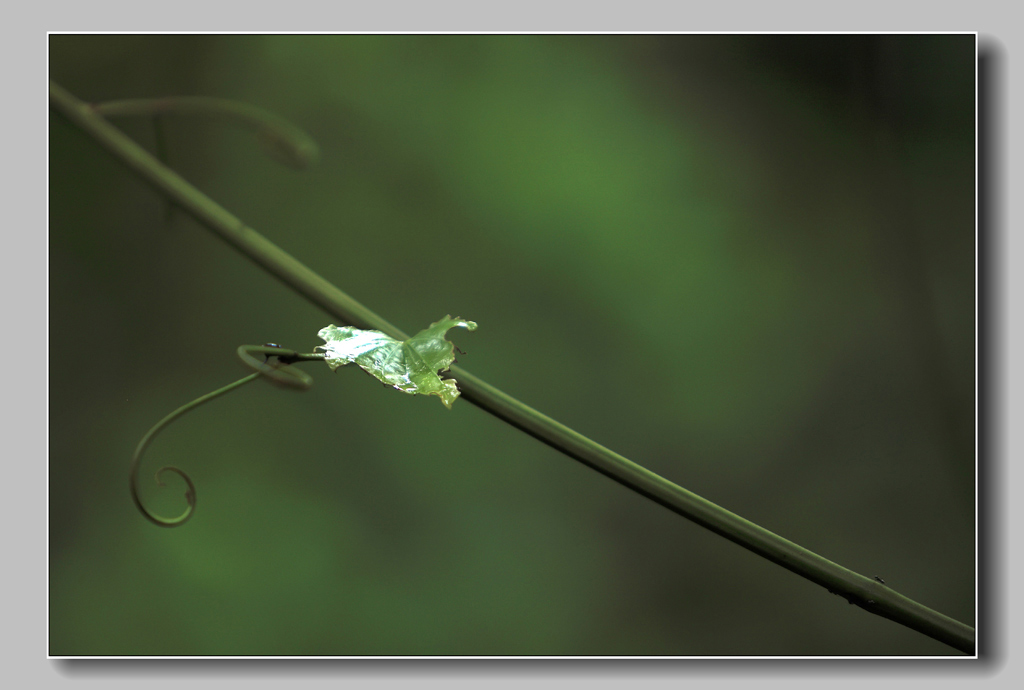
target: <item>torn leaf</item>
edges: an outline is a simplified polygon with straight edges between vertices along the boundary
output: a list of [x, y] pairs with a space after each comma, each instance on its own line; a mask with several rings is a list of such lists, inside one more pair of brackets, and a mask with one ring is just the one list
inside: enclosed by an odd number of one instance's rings
[[326, 352], [325, 360], [332, 370], [353, 362], [385, 384], [410, 394], [438, 395], [444, 404], [449, 409], [460, 393], [455, 381], [451, 379], [441, 379], [437, 373], [447, 370], [454, 361], [453, 344], [444, 338], [447, 331], [455, 326], [474, 331], [478, 325], [474, 322], [448, 316], [403, 342], [375, 330], [362, 330], [351, 326], [339, 327], [332, 324], [320, 330], [318, 334], [327, 344], [315, 348]]

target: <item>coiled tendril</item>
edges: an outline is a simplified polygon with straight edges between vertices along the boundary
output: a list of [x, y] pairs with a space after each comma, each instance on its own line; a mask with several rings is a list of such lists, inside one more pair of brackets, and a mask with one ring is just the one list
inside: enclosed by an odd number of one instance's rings
[[[185, 493], [187, 507], [182, 514], [174, 518], [165, 518], [155, 515], [142, 504], [139, 492], [139, 466], [143, 454], [157, 434], [170, 423], [187, 412], [262, 376], [278, 386], [300, 390], [306, 390], [312, 386], [312, 378], [306, 373], [290, 365], [298, 361], [323, 360], [324, 353], [300, 353], [271, 344], [261, 346], [243, 345], [236, 350], [241, 361], [257, 371], [241, 379], [196, 399], [180, 407], [162, 419], [147, 432], [137, 446], [133, 455], [130, 473], [130, 488], [133, 501], [141, 513], [152, 523], [162, 527], [173, 527], [181, 525], [191, 518], [196, 506], [196, 490], [191, 478], [181, 469], [171, 466], [163, 466], [154, 474], [158, 485], [165, 486], [160, 477], [166, 472], [171, 472], [181, 477], [188, 487]], [[263, 355], [263, 360], [258, 359], [256, 355]]]
[[90, 109], [106, 118], [117, 117], [144, 116], [158, 118], [168, 115], [197, 115], [220, 119], [250, 128], [256, 132], [259, 141], [268, 154], [279, 162], [294, 169], [301, 170], [311, 166], [319, 158], [319, 149], [314, 140], [301, 129], [283, 118], [251, 104], [220, 98], [179, 96], [147, 99], [128, 99], [92, 104]]

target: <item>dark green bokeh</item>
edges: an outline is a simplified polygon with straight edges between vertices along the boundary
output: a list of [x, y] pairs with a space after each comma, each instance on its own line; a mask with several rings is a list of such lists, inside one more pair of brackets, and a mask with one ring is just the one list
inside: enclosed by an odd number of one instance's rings
[[[490, 383], [660, 474], [798, 543], [966, 623], [974, 619], [974, 36], [54, 36], [50, 38], [50, 76], [85, 101], [184, 94], [235, 98], [267, 108], [306, 129], [322, 146], [321, 164], [301, 174], [275, 165], [242, 129], [182, 117], [165, 122], [171, 165], [251, 226], [397, 326], [413, 333], [447, 313], [478, 321], [476, 333], [453, 333], [461, 364]], [[163, 202], [77, 130], [53, 115], [50, 133], [50, 653], [56, 655], [521, 655], [931, 655], [955, 650], [861, 610], [655, 505], [476, 409], [397, 393], [356, 371], [304, 364], [317, 383], [300, 395], [257, 382], [190, 414], [164, 432], [149, 452], [147, 468], [178, 464], [196, 479], [197, 516], [181, 529], [159, 530], [134, 511], [126, 479], [131, 451], [147, 428], [174, 408], [244, 374], [233, 353], [241, 343], [275, 342], [309, 352], [330, 320], [180, 213], [167, 220]], [[147, 494], [157, 512], [173, 516], [184, 507], [179, 485]], [[117, 122], [152, 150], [152, 122]]]

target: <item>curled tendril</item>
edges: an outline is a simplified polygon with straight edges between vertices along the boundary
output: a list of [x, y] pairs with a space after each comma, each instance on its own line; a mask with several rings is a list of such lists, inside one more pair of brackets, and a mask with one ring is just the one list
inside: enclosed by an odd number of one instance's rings
[[[181, 469], [171, 466], [162, 467], [155, 474], [157, 485], [166, 486], [160, 477], [166, 472], [172, 472], [182, 478], [188, 487], [185, 493], [187, 508], [182, 514], [174, 518], [164, 518], [156, 515], [144, 506], [140, 498], [139, 485], [139, 469], [142, 456], [156, 435], [171, 422], [187, 412], [262, 376], [279, 386], [306, 391], [312, 384], [312, 379], [308, 374], [290, 365], [298, 361], [323, 360], [323, 353], [306, 354], [271, 345], [258, 346], [244, 345], [238, 348], [237, 354], [243, 362], [256, 372], [183, 405], [162, 419], [147, 432], [136, 448], [132, 460], [130, 474], [130, 488], [133, 501], [141, 513], [151, 522], [162, 527], [173, 527], [182, 525], [191, 518], [196, 506], [196, 490], [191, 478]], [[264, 355], [263, 361], [257, 359], [256, 355]], [[277, 361], [270, 363], [272, 356]]]
[[[311, 387], [312, 379], [307, 373], [290, 365], [294, 362], [311, 359], [324, 359], [324, 353], [308, 354], [303, 354], [274, 345], [257, 346], [253, 345], [243, 345], [236, 349], [238, 357], [248, 366], [266, 377], [271, 382], [281, 387], [305, 390]], [[271, 357], [276, 358], [274, 364], [269, 361]], [[258, 359], [256, 355], [263, 355], [263, 360]]]
[[249, 104], [227, 99], [204, 97], [186, 97], [182, 96], [150, 99], [129, 99], [92, 104], [93, 111], [105, 117], [144, 116], [158, 117], [165, 114], [182, 114], [208, 116], [233, 122], [254, 129], [261, 145], [271, 157], [283, 164], [297, 170], [305, 169], [315, 162], [319, 155], [319, 149], [314, 140], [302, 130], [284, 119], [265, 110]]

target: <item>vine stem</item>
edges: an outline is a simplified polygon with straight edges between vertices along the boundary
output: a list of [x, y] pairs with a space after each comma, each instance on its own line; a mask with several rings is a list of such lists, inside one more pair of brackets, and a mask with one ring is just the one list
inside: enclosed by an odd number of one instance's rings
[[[900, 594], [880, 582], [854, 572], [765, 529], [665, 479], [515, 399], [456, 366], [450, 368], [466, 400], [589, 467], [707, 529], [823, 587], [864, 610], [889, 619], [972, 655], [975, 651], [975, 629]], [[379, 330], [399, 340], [407, 340], [407, 335], [283, 251], [165, 166], [94, 111], [92, 107], [50, 81], [50, 105], [86, 133], [151, 186], [244, 255], [329, 314], [359, 328]]]

